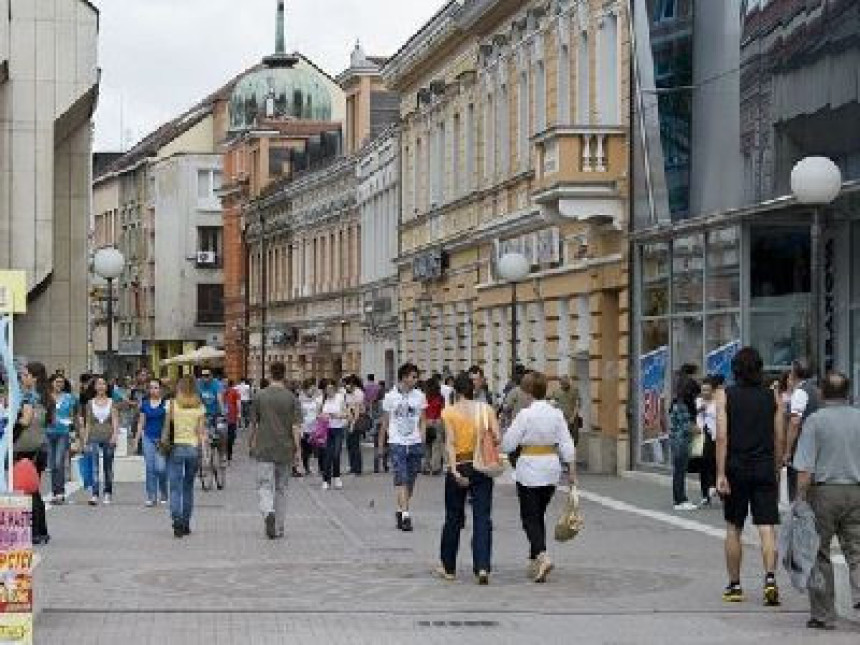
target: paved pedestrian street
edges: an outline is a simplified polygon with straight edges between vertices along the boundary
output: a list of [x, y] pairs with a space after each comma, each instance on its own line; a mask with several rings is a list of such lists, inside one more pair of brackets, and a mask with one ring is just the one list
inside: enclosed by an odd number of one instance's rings
[[[165, 509], [143, 508], [142, 485], [119, 484], [113, 505], [91, 509], [80, 492], [74, 504], [48, 511], [52, 542], [41, 551], [44, 558], [37, 574], [38, 603], [36, 643], [131, 644], [326, 643], [523, 643], [750, 643], [772, 638], [782, 643], [858, 643], [860, 629], [844, 622], [837, 633], [808, 633], [806, 600], [782, 579], [783, 607], [769, 611], [760, 604], [759, 557], [751, 550], [744, 567], [748, 602], [727, 607], [719, 597], [725, 581], [721, 543], [706, 528], [720, 525], [719, 509], [686, 516], [706, 531], [680, 529], [660, 519], [606, 507], [610, 498], [653, 511], [669, 491], [647, 482], [584, 476], [581, 487], [601, 503], [584, 502], [587, 530], [572, 543], [549, 545], [556, 567], [547, 585], [536, 585], [525, 578], [526, 541], [520, 528], [514, 487], [507, 479], [496, 487], [494, 514], [494, 572], [489, 588], [473, 584], [466, 528], [457, 582], [448, 583], [432, 578], [443, 515], [441, 478], [421, 477], [414, 512], [416, 530], [410, 534], [395, 530], [390, 478], [381, 474], [346, 478], [344, 491], [321, 491], [316, 477], [290, 481], [287, 540], [267, 541], [256, 507], [252, 464], [244, 457], [233, 462], [226, 491], [197, 494], [191, 537], [174, 539]], [[557, 518], [561, 500], [555, 499], [550, 515]]]

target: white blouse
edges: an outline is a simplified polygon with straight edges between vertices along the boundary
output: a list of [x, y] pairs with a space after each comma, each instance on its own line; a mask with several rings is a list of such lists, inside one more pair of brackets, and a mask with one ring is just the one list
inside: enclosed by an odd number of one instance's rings
[[558, 454], [536, 455], [521, 455], [517, 461], [515, 477], [517, 482], [528, 487], [554, 486], [558, 484], [561, 471], [559, 455], [564, 462], [573, 462], [575, 458], [575, 448], [562, 412], [544, 400], [538, 400], [520, 411], [504, 435], [502, 441], [502, 450], [507, 453], [513, 452], [518, 446], [558, 446]]

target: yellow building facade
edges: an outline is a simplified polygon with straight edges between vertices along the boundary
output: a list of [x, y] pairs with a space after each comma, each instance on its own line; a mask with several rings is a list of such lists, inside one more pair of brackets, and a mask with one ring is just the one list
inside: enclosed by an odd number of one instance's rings
[[518, 338], [516, 359], [528, 367], [546, 372], [552, 380], [568, 374], [581, 394], [586, 434], [583, 446], [591, 469], [610, 472], [627, 464], [627, 376], [629, 316], [627, 217], [629, 137], [628, 16], [623, 2], [557, 0], [545, 1], [468, 0], [448, 3], [388, 62], [382, 73], [390, 88], [401, 94], [402, 211], [399, 254], [401, 356], [427, 371], [456, 371], [481, 364], [493, 391], [500, 393], [510, 378], [512, 286], [498, 275], [498, 260], [509, 251], [528, 257], [529, 275], [517, 288]]

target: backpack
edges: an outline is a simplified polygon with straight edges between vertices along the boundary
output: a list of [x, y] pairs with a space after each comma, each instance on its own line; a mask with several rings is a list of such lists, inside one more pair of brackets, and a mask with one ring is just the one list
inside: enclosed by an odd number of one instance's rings
[[316, 448], [325, 448], [328, 439], [329, 431], [329, 423], [327, 419], [321, 416], [316, 419], [316, 421], [308, 439], [310, 445]]

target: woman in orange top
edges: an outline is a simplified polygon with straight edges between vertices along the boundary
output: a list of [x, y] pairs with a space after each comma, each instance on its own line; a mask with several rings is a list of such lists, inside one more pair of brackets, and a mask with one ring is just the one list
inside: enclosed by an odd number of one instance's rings
[[442, 409], [442, 419], [445, 429], [445, 444], [447, 467], [445, 486], [445, 521], [442, 532], [441, 545], [441, 565], [436, 571], [443, 579], [451, 580], [455, 578], [457, 554], [459, 546], [460, 533], [465, 523], [465, 507], [467, 495], [471, 495], [473, 512], [473, 533], [472, 542], [473, 568], [478, 584], [488, 585], [491, 568], [492, 528], [491, 513], [492, 507], [493, 479], [473, 468], [473, 455], [479, 430], [488, 429], [497, 445], [500, 440], [499, 423], [493, 408], [487, 404], [474, 401], [474, 386], [468, 374], [462, 372], [454, 381], [455, 404]]

